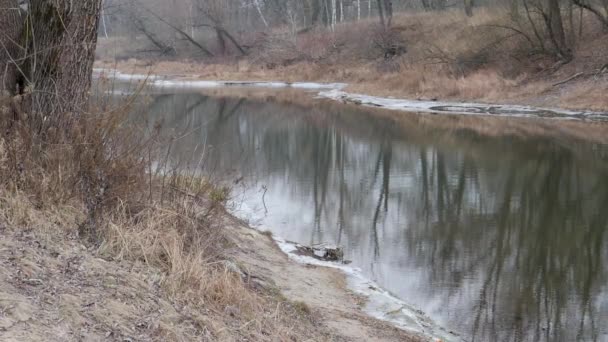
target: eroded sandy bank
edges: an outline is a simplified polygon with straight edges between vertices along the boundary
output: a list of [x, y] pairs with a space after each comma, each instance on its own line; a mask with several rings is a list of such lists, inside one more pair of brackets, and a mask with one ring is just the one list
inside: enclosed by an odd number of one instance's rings
[[[197, 336], [206, 341], [204, 324], [213, 324], [214, 311], [198, 312], [165, 296], [158, 283], [163, 276], [143, 263], [103, 259], [92, 249], [82, 244], [76, 236], [62, 233], [49, 235], [35, 229], [24, 230], [0, 226], [3, 238], [0, 243], [0, 305], [3, 313], [0, 317], [0, 341], [63, 341], [80, 340], [137, 341], [173, 340], [168, 336]], [[300, 325], [297, 329], [302, 340], [339, 341], [428, 341], [432, 338], [400, 329], [388, 323], [367, 316], [361, 309], [365, 299], [346, 289], [344, 275], [336, 269], [297, 263], [285, 256], [268, 236], [249, 228], [227, 214], [222, 225], [235, 246], [230, 252], [235, 270], [252, 286], [260, 286], [266, 289], [276, 289], [277, 296], [284, 296], [288, 302], [297, 303], [312, 319], [293, 323]], [[282, 308], [278, 307], [268, 315], [281, 315]], [[232, 341], [228, 334], [219, 340]]]

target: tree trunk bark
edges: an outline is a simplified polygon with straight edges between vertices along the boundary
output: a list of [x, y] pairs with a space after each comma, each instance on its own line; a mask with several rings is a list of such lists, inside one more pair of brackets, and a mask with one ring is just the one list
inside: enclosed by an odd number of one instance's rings
[[28, 62], [33, 90], [32, 99], [33, 112], [47, 116], [79, 112], [87, 109], [89, 91], [91, 86], [92, 70], [97, 39], [97, 32], [100, 16], [101, 0], [32, 0], [30, 6], [31, 41], [30, 45], [31, 49]]
[[[255, 0], [254, 3], [254, 4], [259, 15], [265, 27], [268, 28], [269, 26], [269, 25], [261, 9], [261, 6], [259, 0]], [[313, 17], [314, 19], [314, 14]]]
[[383, 5], [383, 0], [377, 0], [378, 12], [378, 13], [380, 19], [381, 25], [383, 28], [386, 27]]
[[519, 18], [519, 5], [520, 1], [518, 0], [510, 0], [509, 4], [509, 8], [510, 14], [512, 20], [517, 21]]
[[332, 30], [336, 30], [335, 29], [337, 18], [337, 5], [336, 1], [338, 0], [331, 0], [331, 26]]
[[556, 49], [563, 59], [571, 59], [571, 54], [570, 50], [567, 45], [566, 41], [566, 37], [565, 33], [559, 0], [548, 0], [548, 20], [547, 27], [549, 31], [550, 37], [554, 43]]
[[0, 0], [0, 96], [4, 95], [11, 96], [15, 94], [17, 89], [17, 77], [19, 73], [19, 69], [16, 61], [22, 57], [22, 49], [19, 45], [21, 39], [22, 29], [24, 25], [19, 12], [19, 6], [17, 0]]
[[386, 21], [386, 26], [389, 27], [392, 25], [393, 9], [393, 7], [392, 0], [384, 0], [384, 6]]
[[431, 6], [429, 2], [429, 0], [421, 0], [422, 5], [424, 10], [427, 11], [431, 10], [432, 7]]
[[446, 0], [431, 0], [431, 5], [432, 9], [437, 10], [444, 10], [446, 6], [445, 1]]
[[222, 31], [217, 27], [215, 27], [216, 36], [218, 44], [218, 47], [220, 51], [220, 55], [224, 56], [226, 53], [226, 42], [222, 34]]
[[473, 15], [473, 0], [464, 0], [464, 4], [465, 12], [468, 17], [472, 17]]
[[559, 1], [560, 0], [549, 0], [549, 15], [551, 22], [551, 27], [556, 39], [562, 48], [565, 46], [565, 34]]

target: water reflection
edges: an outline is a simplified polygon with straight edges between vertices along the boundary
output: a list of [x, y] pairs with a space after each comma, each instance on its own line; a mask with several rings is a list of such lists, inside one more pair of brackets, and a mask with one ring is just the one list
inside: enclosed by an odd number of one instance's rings
[[390, 120], [370, 116], [356, 108], [318, 105], [313, 109], [267, 101], [209, 97], [198, 94], [158, 94], [146, 104], [150, 126], [160, 120], [180, 134], [173, 150], [174, 158], [200, 165], [200, 154], [206, 153], [205, 164], [209, 172], [231, 180], [242, 180], [236, 188], [236, 212], [288, 239], [308, 244], [336, 243], [345, 247], [347, 258], [386, 288], [423, 310], [439, 322], [475, 341], [543, 341], [608, 340], [607, 258], [608, 192], [608, 172], [606, 147], [541, 138], [486, 138], [470, 130], [442, 130], [420, 125], [400, 125]]

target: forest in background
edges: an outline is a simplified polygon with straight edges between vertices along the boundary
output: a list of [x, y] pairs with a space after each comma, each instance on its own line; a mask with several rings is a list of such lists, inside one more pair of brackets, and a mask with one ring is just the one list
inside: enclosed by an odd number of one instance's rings
[[371, 94], [423, 98], [475, 99], [493, 102], [530, 102], [543, 105], [551, 98], [551, 105], [602, 110], [608, 108], [608, 101], [600, 95], [607, 90], [606, 73], [608, 69], [608, 0], [602, 0], [451, 0], [171, 0], [105, 0], [97, 60], [122, 64], [124, 68], [141, 69], [154, 65], [155, 72], [194, 74], [211, 79], [264, 79], [342, 81], [351, 84], [351, 89]]
[[[542, 89], [542, 82], [533, 83], [537, 75], [569, 76], [555, 83], [565, 91], [577, 74], [581, 105], [599, 105], [605, 100], [605, 2], [519, 2], [511, 7], [496, 3], [364, 1], [278, 2], [204, 1], [187, 4], [179, 1], [103, 2], [99, 0], [0, 0], [0, 275], [0, 340], [54, 341], [77, 340], [274, 341], [379, 339], [389, 341], [419, 340], [414, 336], [364, 315], [360, 309], [361, 301], [343, 288], [345, 279], [322, 270], [289, 263], [268, 237], [249, 229], [226, 214], [225, 207], [231, 190], [197, 170], [185, 170], [170, 164], [170, 152], [182, 143], [174, 135], [162, 134], [163, 120], [139, 126], [129, 124], [140, 91], [119, 104], [107, 96], [115, 88], [111, 81], [103, 78], [96, 82], [101, 98], [90, 101], [94, 55], [110, 64], [220, 78], [243, 77], [345, 80], [371, 93], [393, 91], [398, 95], [434, 92], [458, 98], [493, 95], [505, 101], [509, 89]], [[496, 120], [427, 116], [402, 117], [416, 125], [414, 132], [428, 137], [433, 123], [449, 134], [470, 133], [471, 126], [487, 135], [539, 130], [588, 138], [590, 130], [606, 126], [579, 123]], [[383, 178], [393, 158], [392, 147], [382, 145]], [[595, 243], [595, 251], [582, 257], [601, 255], [601, 243]], [[565, 36], [555, 35], [554, 24], [560, 22]], [[311, 288], [324, 291], [324, 297], [309, 296]], [[192, 153], [205, 155], [207, 146], [201, 144]], [[562, 175], [561, 168], [550, 167], [548, 175]], [[389, 197], [387, 175], [381, 199]], [[399, 128], [403, 124], [391, 117], [390, 127]], [[300, 290], [300, 294], [281, 292], [283, 288]], [[360, 124], [357, 115], [343, 116]], [[602, 143], [607, 135], [594, 130]], [[587, 269], [597, 275], [593, 261]], [[590, 240], [601, 242], [601, 235]]]

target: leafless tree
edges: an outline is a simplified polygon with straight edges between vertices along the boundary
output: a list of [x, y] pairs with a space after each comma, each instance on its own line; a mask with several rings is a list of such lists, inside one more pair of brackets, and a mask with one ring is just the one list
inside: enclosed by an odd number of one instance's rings
[[48, 116], [57, 113], [75, 112], [86, 107], [91, 83], [91, 77], [97, 40], [101, 6], [101, 0], [81, 0], [77, 1], [63, 0], [38, 0], [30, 2], [30, 7], [27, 31], [29, 34], [27, 38], [27, 67], [32, 88], [32, 108], [35, 113], [43, 113]]
[[16, 91], [17, 79], [19, 72], [18, 61], [21, 56], [21, 48], [19, 40], [21, 36], [23, 25], [23, 21], [19, 12], [19, 5], [17, 0], [0, 0], [0, 95], [4, 94], [13, 95]]
[[245, 49], [229, 31], [224, 24], [226, 20], [225, 5], [224, 1], [218, 0], [198, 0], [197, 5], [198, 11], [201, 15], [198, 23], [194, 26], [210, 28], [214, 30], [222, 53], [226, 53], [227, 45], [226, 41], [229, 41], [236, 49], [242, 55], [248, 54]]
[[380, 19], [381, 25], [384, 27], [390, 27], [392, 23], [393, 11], [393, 5], [392, 0], [377, 0], [378, 11]]
[[464, 6], [466, 15], [470, 17], [473, 16], [473, 11], [474, 1], [472, 0], [464, 0]]

